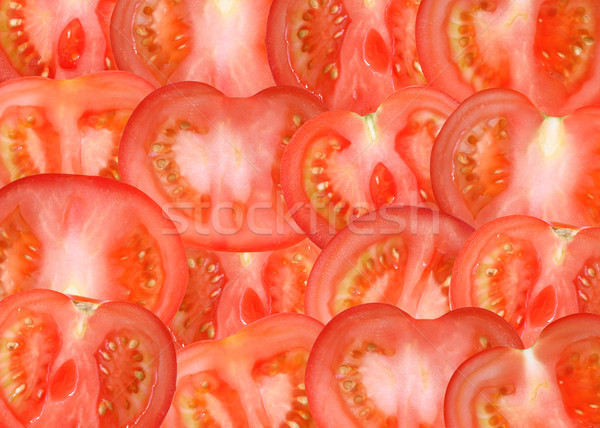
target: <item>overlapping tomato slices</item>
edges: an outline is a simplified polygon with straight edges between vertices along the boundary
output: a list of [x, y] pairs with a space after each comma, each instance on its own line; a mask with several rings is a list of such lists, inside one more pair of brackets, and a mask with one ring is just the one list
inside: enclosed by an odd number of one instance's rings
[[304, 297], [308, 276], [320, 251], [313, 243], [306, 239], [292, 246], [269, 252], [242, 253], [228, 252], [217, 252], [201, 249], [186, 249], [189, 271], [189, 282], [183, 301], [169, 326], [179, 345], [186, 346], [201, 339], [218, 339], [230, 336], [252, 322], [271, 314], [286, 312], [304, 313]]
[[139, 304], [153, 311], [165, 324], [170, 321], [180, 304], [184, 294], [188, 276], [184, 247], [172, 221], [165, 217], [160, 207], [139, 190], [118, 181], [100, 177], [54, 174], [43, 174], [28, 177], [15, 181], [0, 189], [0, 298], [34, 288], [45, 288], [94, 300], [123, 300]]
[[600, 226], [600, 183], [599, 179], [600, 143], [597, 130], [600, 125], [600, 110], [597, 106], [581, 109], [563, 118], [549, 117], [540, 113], [529, 100], [519, 93], [508, 89], [493, 89], [477, 93], [461, 104], [445, 123], [434, 144], [431, 158], [432, 184], [435, 197], [441, 209], [477, 227], [492, 219], [512, 214], [532, 215], [549, 221], [580, 226]]
[[142, 99], [154, 89], [148, 82], [130, 73], [113, 71], [83, 76], [69, 80], [58, 81], [35, 77], [25, 77], [13, 79], [0, 85], [0, 186], [24, 176], [42, 173], [68, 173], [105, 176], [119, 179], [117, 157], [122, 133], [132, 112]]
[[322, 247], [327, 243], [332, 236], [354, 218], [389, 204], [417, 205], [437, 208], [430, 182], [430, 155], [434, 140], [446, 119], [458, 105], [456, 101], [441, 92], [420, 87], [413, 87], [400, 90], [387, 98], [375, 112], [363, 116], [347, 111], [331, 111], [320, 114], [311, 119], [294, 135], [285, 151], [282, 163], [282, 186], [286, 200], [297, 223], [312, 240]]
[[275, 84], [268, 64], [265, 42], [266, 26], [270, 0], [219, 1], [117, 0], [111, 23], [111, 41], [114, 47], [116, 62], [120, 69], [131, 71], [158, 85], [183, 81], [197, 81], [212, 85], [231, 97], [248, 97]]
[[407, 86], [425, 83], [417, 56], [414, 30], [419, 1], [377, 0], [366, 2], [355, 0], [274, 0], [270, 10], [267, 31], [267, 46], [269, 61], [276, 82], [281, 85], [295, 85], [305, 88], [322, 99], [330, 109], [351, 110], [363, 115], [374, 111], [381, 102], [396, 90]]
[[256, 251], [273, 250], [299, 242], [304, 236], [293, 221], [281, 194], [280, 163], [286, 144], [299, 127], [311, 117], [324, 111], [324, 106], [313, 96], [297, 88], [269, 88], [249, 98], [229, 98], [214, 88], [198, 82], [182, 82], [158, 89], [147, 97], [133, 113], [123, 135], [119, 153], [119, 167], [123, 180], [140, 188], [158, 202], [178, 225], [178, 229], [187, 245], [221, 251]]
[[549, 420], [555, 426], [568, 427], [597, 426], [600, 422], [598, 383], [600, 376], [600, 316], [591, 314], [574, 314], [555, 321], [544, 329], [533, 347], [523, 350], [500, 347], [488, 350], [474, 356], [461, 365], [450, 380], [446, 394], [444, 406], [446, 427], [471, 428], [489, 426], [515, 426], [540, 427], [547, 426]]
[[429, 209], [410, 206], [389, 206], [363, 216], [351, 223], [334, 237], [325, 247], [317, 259], [309, 276], [306, 293], [305, 312], [325, 323], [344, 310], [367, 302], [382, 302], [396, 305], [416, 318], [436, 318], [449, 311], [448, 288], [455, 259], [462, 245], [473, 231], [471, 227], [456, 218]]
[[249, 325], [234, 335], [221, 340], [197, 342], [179, 351], [177, 358], [177, 387], [171, 407], [163, 426], [167, 428], [185, 426], [233, 426], [243, 428], [263, 426], [315, 426], [308, 404], [305, 389], [305, 372], [308, 356], [315, 340], [322, 329], [322, 324], [312, 318], [296, 313], [285, 313], [264, 318]]
[[111, 17], [116, 0], [93, 0], [82, 2], [75, 2], [51, 0], [12, 0], [0, 2], [0, 81], [20, 76], [39, 76], [60, 79], [69, 79], [104, 70], [116, 69], [109, 39], [109, 30]]
[[169, 332], [160, 320], [147, 310], [131, 303], [123, 302], [108, 302], [99, 304], [73, 299], [55, 291], [41, 289], [24, 291], [0, 301], [0, 420], [3, 427], [63, 426], [68, 427], [80, 426], [83, 421], [90, 428], [117, 426], [155, 426], [167, 413], [175, 386], [176, 368], [175, 352]]
[[434, 86], [461, 100], [478, 91], [495, 87], [511, 88], [523, 92], [545, 115], [564, 116], [579, 108], [597, 104], [600, 100], [600, 56], [597, 51], [600, 38], [600, 4], [592, 0], [535, 0], [524, 2], [504, 0], [423, 0], [420, 5], [416, 27], [417, 47], [425, 77]]
[[445, 388], [456, 367], [469, 357], [485, 349], [501, 345], [519, 348], [522, 344], [515, 331], [504, 320], [490, 312], [479, 308], [459, 309], [433, 320], [416, 320], [395, 306], [379, 303], [371, 303], [351, 308], [338, 315], [326, 325], [316, 341], [308, 361], [306, 372], [306, 391], [312, 413], [318, 427], [409, 426], [443, 427], [443, 404]]

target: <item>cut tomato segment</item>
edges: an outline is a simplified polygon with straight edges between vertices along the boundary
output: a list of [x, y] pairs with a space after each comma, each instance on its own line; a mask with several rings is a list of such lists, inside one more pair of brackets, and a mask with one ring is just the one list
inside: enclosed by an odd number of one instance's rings
[[541, 427], [547, 425], [548, 409], [551, 409], [553, 425], [568, 427], [593, 426], [600, 423], [597, 388], [599, 376], [598, 355], [600, 351], [600, 316], [588, 314], [574, 314], [555, 321], [544, 329], [533, 347], [524, 351], [502, 347], [486, 350], [466, 360], [455, 372], [448, 385], [444, 404], [445, 422], [447, 427], [473, 428], [487, 426], [516, 426]]
[[186, 346], [199, 340], [224, 338], [235, 333], [248, 324], [268, 315], [283, 312], [293, 312], [304, 313], [304, 298], [307, 279], [320, 250], [308, 240], [304, 240], [296, 245], [270, 252], [248, 253], [215, 252], [199, 249], [186, 249], [190, 277], [185, 296], [179, 309], [169, 326], [179, 345]]
[[416, 27], [417, 47], [425, 77], [435, 86], [461, 101], [480, 90], [499, 87], [511, 88], [523, 93], [546, 115], [563, 116], [585, 106], [598, 104], [600, 93], [597, 89], [600, 78], [600, 57], [597, 53], [597, 41], [600, 36], [600, 4], [591, 0], [537, 0], [526, 2], [463, 0], [423, 0], [419, 8]]
[[0, 186], [25, 176], [42, 173], [69, 173], [104, 176], [118, 179], [117, 158], [121, 136], [130, 115], [139, 102], [154, 89], [149, 83], [138, 77], [124, 72], [111, 71], [81, 77], [66, 81], [56, 81], [35, 77], [24, 77], [15, 79], [0, 85]]
[[308, 93], [296, 88], [270, 88], [249, 98], [228, 98], [214, 88], [197, 82], [181, 82], [157, 90], [145, 99], [135, 111], [128, 123], [121, 142], [119, 156], [119, 169], [125, 181], [143, 190], [157, 201], [178, 224], [183, 238], [187, 245], [221, 251], [260, 251], [273, 250], [299, 242], [303, 236], [291, 218], [281, 194], [280, 163], [286, 144], [299, 127], [311, 117], [324, 110], [324, 106]]
[[80, 4], [72, 2], [64, 2], [52, 0], [12, 0], [2, 2], [0, 8], [0, 81], [20, 76], [39, 76], [60, 79], [68, 79], [105, 70], [116, 69], [114, 62], [107, 31], [116, 0], [95, 0]]
[[306, 371], [306, 392], [315, 421], [319, 427], [400, 426], [409, 419], [412, 426], [431, 427], [443, 426], [443, 402], [446, 385], [456, 367], [469, 357], [483, 350], [500, 345], [518, 347], [523, 346], [515, 331], [504, 321], [490, 312], [477, 308], [460, 309], [433, 320], [416, 320], [395, 306], [379, 303], [370, 303], [349, 309], [333, 318], [325, 327], [317, 339], [311, 352]]
[[[175, 388], [176, 360], [174, 348], [168, 331], [159, 319], [150, 312], [131, 303], [111, 302], [100, 304], [74, 300], [62, 294], [49, 290], [29, 290], [3, 299], [0, 303], [0, 377], [2, 384], [0, 391], [0, 419], [3, 426], [22, 427], [38, 424], [48, 426], [75, 426], [85, 420], [90, 427], [126, 426], [134, 424], [154, 426], [163, 419], [167, 411]], [[72, 409], [66, 414], [64, 408]]]
[[282, 186], [285, 198], [297, 223], [316, 244], [323, 247], [334, 234], [348, 224], [352, 219], [386, 205], [417, 205], [436, 208], [430, 181], [430, 155], [434, 140], [446, 119], [458, 105], [453, 99], [438, 91], [417, 87], [403, 89], [386, 99], [375, 113], [363, 116], [347, 111], [335, 111], [322, 113], [311, 119], [294, 134], [284, 154], [282, 161]]
[[448, 290], [453, 263], [461, 247], [473, 230], [468, 225], [450, 216], [424, 208], [391, 206], [383, 208], [359, 218], [340, 231], [325, 247], [317, 259], [308, 279], [305, 304], [306, 313], [326, 323], [337, 314], [351, 307], [370, 302], [382, 302], [394, 304], [417, 318], [436, 318], [449, 311]]
[[181, 302], [188, 277], [183, 246], [173, 224], [153, 201], [140, 191], [128, 185], [107, 178], [70, 175], [46, 174], [23, 178], [0, 189], [0, 298], [31, 288], [49, 288], [69, 294], [97, 300], [126, 300], [142, 305], [153, 311], [165, 322], [170, 321]]
[[217, 426], [253, 427], [258, 426], [314, 426], [305, 392], [305, 368], [310, 350], [323, 325], [311, 318], [300, 314], [287, 313], [274, 315], [260, 320], [246, 327], [234, 335], [222, 340], [197, 342], [178, 352], [177, 388], [171, 408], [164, 423], [164, 427], [178, 427], [184, 424], [196, 424], [200, 421]]
[[120, 69], [131, 71], [158, 85], [183, 81], [196, 81], [212, 85], [230, 97], [248, 97], [275, 84], [268, 64], [265, 43], [266, 22], [270, 4], [270, 0], [239, 1], [235, 0], [214, 2], [205, 0], [198, 2], [159, 0], [117, 0], [111, 23], [111, 40], [114, 47], [115, 59]]
[[550, 224], [536, 218], [524, 216], [507, 216], [492, 221], [478, 229], [468, 240], [461, 250], [455, 263], [450, 284], [450, 304], [452, 308], [472, 306], [482, 307], [493, 311], [504, 317], [520, 334], [526, 346], [531, 346], [545, 326], [554, 320], [571, 313], [582, 312], [600, 313], [600, 309], [594, 298], [598, 292], [595, 278], [600, 252], [596, 249], [600, 241], [600, 228], [572, 229]]
[[441, 209], [477, 227], [495, 218], [514, 214], [529, 215], [553, 222], [578, 226], [600, 226], [598, 166], [600, 155], [597, 134], [600, 112], [599, 107], [588, 107], [563, 118], [545, 117], [521, 94], [507, 89], [490, 89], [474, 95], [460, 105], [444, 124], [433, 146], [431, 160], [432, 182], [434, 194]]
[[377, 0], [366, 3], [355, 0], [295, 1], [275, 0], [271, 6], [267, 29], [267, 48], [270, 66], [277, 83], [281, 85], [293, 85], [303, 87], [319, 97], [333, 110], [352, 110], [362, 115], [373, 112], [381, 102], [396, 90], [407, 86], [425, 83], [417, 56], [415, 37], [415, 23], [419, 1]]

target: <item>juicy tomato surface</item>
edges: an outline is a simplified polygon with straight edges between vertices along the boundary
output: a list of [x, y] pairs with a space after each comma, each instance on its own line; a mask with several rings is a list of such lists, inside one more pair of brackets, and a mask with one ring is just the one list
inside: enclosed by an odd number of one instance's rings
[[0, 81], [20, 76], [39, 76], [57, 79], [68, 79], [104, 70], [116, 69], [109, 38], [109, 26], [116, 0], [93, 0], [80, 2], [49, 0], [1, 0], [0, 5]]
[[507, 216], [492, 221], [478, 229], [468, 240], [459, 252], [450, 281], [450, 304], [452, 308], [474, 306], [486, 308], [505, 318], [519, 333], [526, 346], [532, 346], [543, 328], [552, 321], [569, 314], [579, 312], [600, 313], [596, 276], [600, 269], [600, 227], [577, 229], [551, 224], [536, 218], [524, 216]]
[[223, 251], [258, 251], [273, 250], [299, 242], [304, 236], [292, 219], [281, 193], [280, 165], [283, 152], [292, 135], [307, 119], [324, 110], [324, 106], [314, 97], [298, 88], [269, 88], [249, 98], [229, 98], [211, 86], [196, 82], [180, 82], [157, 90], [147, 97], [133, 113], [125, 129], [119, 150], [119, 167], [123, 180], [141, 189], [157, 201], [175, 222], [187, 246]]
[[165, 324], [171, 320], [182, 300], [187, 282], [188, 274], [184, 247], [173, 222], [166, 217], [160, 207], [138, 189], [108, 178], [57, 174], [43, 174], [22, 178], [0, 189], [0, 298], [33, 288], [48, 288], [68, 294], [96, 300], [126, 300], [151, 309]]
[[114, 47], [115, 59], [120, 69], [131, 71], [158, 85], [183, 81], [197, 81], [209, 84], [231, 97], [247, 97], [275, 84], [268, 63], [265, 43], [266, 25], [270, 0], [192, 1], [148, 0], [117, 0], [111, 23], [111, 40]]
[[117, 160], [120, 139], [130, 115], [143, 98], [155, 89], [151, 84], [133, 74], [117, 71], [110, 71], [83, 76], [68, 80], [51, 80], [40, 77], [19, 77], [0, 84], [0, 186], [29, 175], [43, 173], [67, 173], [104, 176], [119, 179]]
[[424, 208], [410, 206], [398, 207], [390, 206], [360, 217], [337, 234], [325, 247], [317, 259], [309, 276], [306, 292], [305, 309], [307, 314], [325, 323], [347, 308], [370, 302], [380, 302], [394, 304], [416, 318], [436, 318], [449, 311], [448, 288], [454, 262], [462, 245], [473, 231], [471, 227], [457, 219], [442, 213]]
[[501, 345], [519, 348], [522, 344], [514, 329], [502, 319], [489, 311], [477, 308], [459, 309], [433, 320], [415, 320], [397, 307], [380, 303], [371, 303], [352, 308], [338, 315], [327, 324], [317, 339], [311, 352], [306, 369], [306, 392], [312, 414], [319, 427], [438, 427], [443, 426], [443, 404], [445, 388], [456, 367], [469, 357], [485, 349]]
[[104, 428], [121, 426], [157, 427], [166, 415], [175, 389], [176, 369], [176, 356], [169, 332], [160, 320], [146, 309], [127, 302], [107, 302], [99, 304], [73, 299], [55, 291], [38, 289], [25, 291], [0, 300], [0, 377], [2, 381], [0, 389], [0, 424], [4, 427], [79, 427], [82, 423], [91, 428]]
[[508, 89], [491, 89], [477, 93], [462, 103], [445, 123], [433, 145], [431, 163], [433, 193], [441, 209], [477, 227], [495, 218], [513, 214], [531, 215], [553, 222], [582, 226], [600, 226], [600, 187], [598, 163], [600, 159], [600, 143], [597, 130], [600, 125], [600, 107], [587, 107], [563, 118], [545, 117], [522, 94]]
[[322, 99], [330, 109], [351, 110], [363, 115], [374, 111], [382, 101], [396, 90], [407, 86], [425, 83], [417, 56], [414, 28], [419, 0], [375, 0], [366, 2], [358, 0], [274, 0], [269, 15], [267, 30], [267, 48], [270, 66], [277, 83], [281, 85], [295, 85], [305, 88]]
[[419, 8], [416, 29], [418, 50], [424, 74], [428, 82], [461, 101], [477, 91], [495, 87], [513, 88], [528, 96], [543, 113], [552, 116], [563, 116], [579, 108], [600, 103], [600, 58], [597, 42], [600, 38], [600, 4], [593, 0], [537, 0], [516, 2], [507, 0], [481, 1], [477, 0], [423, 0]]
[[332, 236], [354, 218], [388, 204], [405, 205], [419, 205], [437, 209], [430, 181], [430, 159], [433, 143], [444, 122], [459, 104], [455, 100], [438, 91], [422, 87], [412, 87], [399, 90], [385, 100], [376, 112], [362, 116], [349, 111], [328, 111], [313, 117], [295, 133], [285, 151], [282, 161], [282, 186], [285, 198], [297, 223], [313, 241], [323, 247]]
[[197, 342], [179, 351], [177, 357], [177, 387], [170, 410], [165, 420], [164, 428], [187, 426], [233, 426], [241, 428], [291, 426], [312, 427], [316, 426], [310, 413], [305, 390], [305, 369], [309, 353], [323, 326], [317, 321], [307, 316], [295, 313], [285, 313], [269, 316], [249, 325], [234, 335], [222, 340]]
[[206, 339], [218, 339], [230, 336], [252, 322], [271, 314], [286, 312], [304, 313], [304, 296], [309, 273], [320, 251], [318, 247], [306, 239], [292, 246], [269, 252], [244, 253], [222, 252], [188, 248], [186, 252], [189, 270], [189, 281], [183, 301], [169, 326], [179, 346], [186, 346], [196, 341]]
[[600, 345], [600, 316], [592, 314], [573, 314], [555, 321], [545, 328], [533, 347], [523, 350], [500, 347], [485, 351], [468, 359], [459, 367], [450, 380], [445, 398], [445, 421], [448, 428], [468, 428], [498, 426], [512, 426], [540, 428], [548, 426], [548, 420], [555, 427], [591, 427], [600, 425], [599, 398], [597, 388], [600, 367], [599, 363]]

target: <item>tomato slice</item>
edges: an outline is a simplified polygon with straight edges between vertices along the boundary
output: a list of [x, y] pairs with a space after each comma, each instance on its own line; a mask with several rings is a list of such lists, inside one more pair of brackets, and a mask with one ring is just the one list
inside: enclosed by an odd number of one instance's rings
[[183, 81], [197, 81], [209, 84], [231, 97], [248, 97], [266, 88], [274, 86], [274, 81], [268, 64], [265, 43], [266, 23], [270, 4], [270, 0], [218, 1], [124, 0], [117, 0], [111, 23], [111, 39], [114, 46], [115, 59], [120, 69], [131, 71], [158, 85]]
[[515, 331], [499, 317], [488, 311], [476, 308], [458, 309], [434, 320], [415, 320], [397, 307], [380, 303], [370, 303], [348, 309], [329, 322], [318, 337], [310, 354], [306, 371], [306, 392], [313, 415], [318, 427], [403, 426], [409, 420], [411, 426], [430, 427], [443, 426], [443, 405], [445, 387], [456, 367], [469, 357], [483, 350], [500, 345], [518, 347], [523, 346]]
[[185, 426], [233, 426], [237, 427], [282, 426], [314, 426], [305, 392], [305, 368], [309, 353], [315, 340], [322, 328], [322, 324], [311, 318], [300, 314], [286, 313], [267, 317], [249, 325], [233, 336], [219, 341], [201, 341], [191, 345], [178, 352], [177, 361], [177, 387], [172, 404], [164, 424], [165, 428]]
[[84, 76], [64, 81], [57, 81], [36, 77], [22, 77], [13, 79], [0, 85], [0, 186], [29, 175], [43, 173], [67, 173], [104, 176], [119, 179], [117, 160], [120, 139], [129, 117], [140, 101], [154, 89], [149, 83], [132, 74], [118, 71], [109, 71]]
[[286, 312], [304, 313], [304, 296], [309, 273], [320, 251], [313, 243], [306, 239], [297, 244], [271, 252], [243, 253], [219, 252], [190, 248], [186, 250], [189, 269], [189, 281], [183, 301], [169, 326], [179, 345], [186, 346], [196, 341], [206, 339], [219, 339], [232, 335], [250, 323], [271, 314]]
[[109, 22], [116, 0], [92, 0], [80, 3], [76, 2], [64, 2], [53, 0], [11, 0], [0, 3], [0, 82], [19, 76], [39, 76], [60, 79], [69, 79], [104, 70], [116, 69], [108, 35]]
[[374, 113], [363, 116], [347, 111], [332, 111], [322, 113], [311, 119], [296, 132], [287, 147], [282, 160], [282, 186], [286, 200], [297, 223], [314, 242], [323, 247], [335, 233], [344, 227], [354, 218], [387, 204], [426, 206], [430, 208], [437, 208], [430, 182], [430, 156], [433, 143], [444, 122], [457, 106], [457, 102], [439, 91], [420, 87], [412, 87], [400, 90], [388, 97]]
[[597, 386], [600, 375], [598, 356], [600, 352], [600, 316], [590, 314], [573, 314], [555, 321], [544, 329], [535, 345], [531, 349], [522, 350], [500, 347], [482, 352], [465, 361], [453, 375], [448, 385], [444, 407], [446, 426], [466, 428], [497, 426], [512, 426], [545, 427], [550, 417], [554, 426], [574, 427], [599, 425], [600, 421]]
[[563, 116], [585, 106], [599, 104], [600, 93], [597, 89], [600, 79], [600, 59], [596, 42], [600, 37], [600, 4], [592, 0], [535, 0], [527, 2], [463, 0], [423, 0], [419, 9], [416, 26], [417, 46], [424, 74], [429, 82], [461, 101], [479, 90], [497, 87], [512, 88], [525, 94], [546, 115]]
[[151, 199], [134, 187], [106, 178], [73, 175], [43, 174], [24, 178], [9, 184], [0, 190], [0, 298], [31, 288], [46, 288], [95, 300], [127, 300], [150, 309], [166, 324], [171, 320], [182, 300], [188, 276], [184, 248], [173, 223]]
[[168, 330], [158, 318], [145, 309], [127, 302], [108, 302], [99, 304], [73, 299], [55, 291], [38, 289], [25, 291], [3, 299], [0, 303], [0, 409], [0, 423], [6, 427], [61, 426], [70, 427], [79, 426], [83, 420], [88, 427], [133, 426], [158, 426], [167, 413], [175, 389], [176, 355]]
[[483, 307], [501, 315], [517, 330], [526, 346], [532, 346], [543, 328], [552, 321], [568, 314], [579, 312], [600, 313], [596, 297], [599, 292], [596, 278], [600, 263], [600, 227], [576, 229], [551, 224], [532, 217], [522, 216], [507, 216], [492, 221], [478, 229], [468, 240], [458, 254], [450, 283], [450, 304], [452, 308], [471, 306]]
[[324, 109], [321, 103], [309, 94], [297, 88], [269, 88], [249, 98], [228, 98], [214, 88], [198, 82], [181, 82], [158, 90], [147, 97], [134, 112], [126, 127], [120, 146], [119, 167], [123, 180], [141, 189], [158, 202], [176, 222], [186, 244], [191, 247], [200, 247], [220, 251], [266, 251], [288, 246], [300, 241], [304, 236], [292, 220], [281, 195], [280, 162], [287, 143], [296, 130], [307, 120]]
[[351, 110], [363, 115], [374, 111], [382, 101], [396, 90], [407, 86], [425, 83], [417, 56], [415, 37], [415, 21], [420, 1], [380, 0], [365, 2], [357, 0], [275, 0], [271, 7], [267, 27], [267, 47], [269, 62], [276, 82], [281, 85], [293, 85], [305, 88], [322, 99], [331, 110]]
[[368, 214], [356, 220], [341, 231], [325, 246], [317, 259], [309, 276], [305, 301], [306, 313], [325, 323], [347, 308], [370, 302], [382, 302], [396, 305], [416, 318], [436, 318], [449, 311], [448, 288], [453, 265], [459, 251], [473, 229], [461, 221], [441, 213], [424, 208], [407, 206], [403, 207], [390, 206]]
[[581, 226], [600, 226], [600, 206], [597, 201], [600, 196], [597, 165], [600, 160], [600, 149], [596, 141], [597, 128], [600, 121], [600, 109], [596, 107], [585, 108], [563, 118], [545, 117], [521, 94], [507, 89], [490, 89], [474, 95], [460, 105], [444, 124], [433, 146], [431, 164], [433, 192], [441, 209], [477, 227], [495, 218], [513, 214], [529, 215], [553, 222]]

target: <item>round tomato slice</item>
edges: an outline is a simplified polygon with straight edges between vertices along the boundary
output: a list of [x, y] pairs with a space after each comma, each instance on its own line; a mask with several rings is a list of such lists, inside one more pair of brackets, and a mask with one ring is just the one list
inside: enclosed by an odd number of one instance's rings
[[436, 211], [412, 206], [398, 207], [390, 206], [363, 216], [351, 223], [337, 234], [325, 247], [317, 259], [309, 276], [305, 301], [305, 313], [325, 323], [347, 308], [370, 302], [392, 303], [417, 318], [436, 318], [449, 311], [448, 288], [455, 259], [462, 245], [473, 231], [471, 227], [459, 220]]
[[232, 335], [250, 323], [271, 314], [286, 312], [304, 313], [304, 296], [308, 276], [320, 251], [313, 243], [306, 239], [297, 244], [271, 252], [243, 253], [210, 251], [202, 249], [186, 249], [189, 271], [189, 281], [183, 301], [169, 326], [180, 346], [186, 346], [196, 341], [206, 339], [219, 339]]
[[323, 325], [311, 318], [300, 314], [287, 313], [270, 316], [249, 325], [231, 337], [216, 341], [199, 341], [179, 351], [177, 357], [177, 387], [172, 404], [163, 426], [169, 428], [192, 426], [277, 427], [282, 426], [315, 427], [308, 405], [305, 389], [305, 370], [310, 350]]
[[209, 84], [231, 97], [248, 97], [275, 84], [268, 63], [265, 42], [266, 26], [270, 0], [222, 1], [117, 0], [111, 23], [111, 35], [116, 61], [120, 69], [131, 71], [158, 85], [183, 81], [197, 81]]
[[552, 321], [568, 314], [578, 312], [600, 313], [600, 306], [597, 300], [599, 291], [596, 277], [600, 267], [600, 227], [573, 229], [551, 224], [533, 217], [521, 216], [507, 216], [492, 221], [478, 229], [468, 240], [458, 254], [450, 282], [450, 304], [452, 308], [475, 306], [486, 308], [505, 318], [519, 333], [526, 346], [531, 346], [545, 326]]
[[120, 182], [105, 178], [73, 175], [43, 174], [24, 178], [11, 183], [0, 190], [0, 299], [30, 288], [46, 288], [95, 300], [126, 300], [151, 309], [165, 324], [171, 320], [183, 298], [188, 276], [185, 254], [182, 242], [173, 223], [153, 201], [139, 190]]
[[22, 77], [13, 79], [0, 85], [0, 186], [29, 175], [41, 173], [67, 173], [104, 176], [119, 179], [117, 160], [120, 139], [129, 117], [140, 101], [154, 89], [148, 82], [132, 74], [118, 71], [108, 71], [62, 81], [50, 80], [39, 77]]
[[496, 87], [512, 88], [526, 94], [545, 115], [562, 116], [582, 107], [597, 104], [600, 100], [600, 59], [596, 41], [600, 39], [600, 4], [593, 0], [534, 0], [526, 2], [512, 2], [508, 0], [481, 1], [476, 0], [422, 0], [419, 10], [416, 27], [418, 49], [424, 74], [432, 85], [461, 100], [480, 90]]
[[176, 356], [169, 332], [160, 320], [146, 309], [127, 302], [108, 302], [99, 304], [73, 299], [55, 291], [41, 289], [24, 291], [0, 301], [0, 425], [11, 428], [40, 426], [49, 427], [75, 427], [82, 423], [91, 428], [115, 426], [159, 426], [167, 412], [175, 389]]
[[545, 328], [532, 348], [521, 350], [502, 347], [484, 351], [468, 359], [455, 372], [448, 385], [444, 403], [445, 423], [448, 428], [469, 428], [497, 426], [546, 427], [550, 419], [553, 426], [569, 427], [596, 426], [600, 424], [600, 404], [597, 387], [600, 376], [599, 356], [600, 350], [600, 316], [590, 314], [573, 314], [555, 321]]
[[523, 95], [509, 89], [490, 89], [474, 95], [461, 104], [445, 123], [433, 146], [431, 164], [433, 193], [441, 209], [476, 227], [498, 217], [514, 214], [529, 215], [553, 222], [582, 226], [600, 226], [600, 184], [598, 180], [600, 156], [600, 146], [597, 142], [597, 130], [600, 125], [600, 107], [585, 108], [563, 118], [545, 117]]
[[457, 102], [441, 92], [421, 87], [412, 87], [400, 90], [388, 97], [374, 113], [363, 116], [347, 111], [331, 111], [322, 113], [311, 119], [296, 132], [287, 147], [282, 160], [282, 186], [285, 198], [297, 223], [314, 242], [323, 247], [333, 235], [354, 218], [388, 204], [426, 206], [437, 209], [430, 181], [430, 156], [433, 143], [444, 122], [457, 106]]
[[314, 97], [300, 89], [276, 87], [267, 89], [249, 98], [229, 98], [214, 88], [198, 82], [181, 82], [158, 89], [147, 97], [133, 113], [121, 140], [119, 155], [119, 167], [123, 180], [141, 189], [157, 201], [178, 225], [178, 229], [187, 245], [221, 251], [266, 251], [288, 246], [300, 241], [304, 236], [291, 218], [281, 195], [280, 164], [284, 149], [290, 138], [305, 121], [324, 110], [324, 106]]
[[93, 0], [82, 2], [70, 2], [51, 0], [9, 0], [0, 2], [0, 81], [20, 76], [39, 76], [58, 79], [69, 79], [103, 70], [116, 69], [108, 36], [110, 19], [116, 0]]
[[443, 404], [445, 388], [456, 367], [469, 357], [485, 349], [497, 346], [523, 347], [517, 334], [504, 320], [488, 311], [476, 308], [460, 309], [433, 320], [416, 320], [395, 306], [378, 303], [371, 303], [349, 309], [338, 315], [326, 325], [313, 346], [306, 370], [306, 392], [313, 415], [318, 427], [360, 427], [407, 426], [432, 427], [443, 426]]
[[425, 83], [417, 56], [414, 30], [419, 0], [378, 0], [366, 2], [356, 0], [274, 0], [270, 10], [267, 29], [267, 48], [270, 66], [277, 83], [281, 85], [293, 85], [305, 88], [322, 99], [331, 110], [351, 110], [363, 115], [374, 111], [381, 102], [396, 90], [407, 86]]

